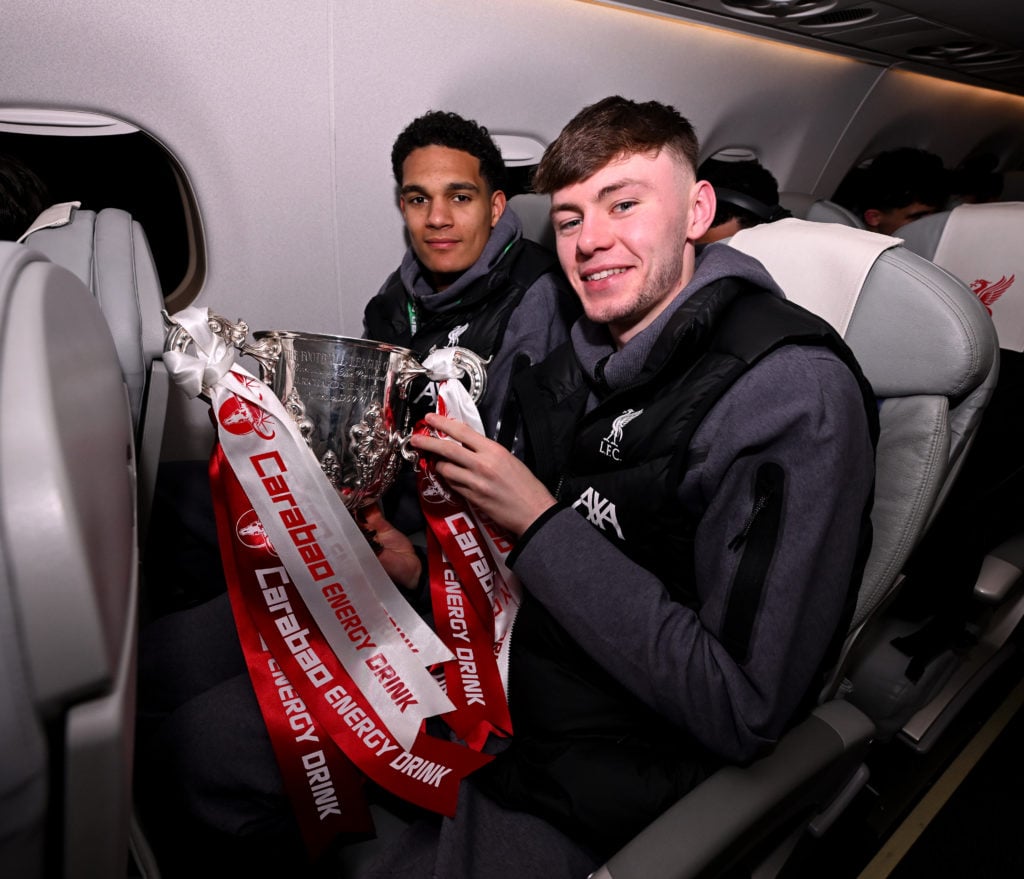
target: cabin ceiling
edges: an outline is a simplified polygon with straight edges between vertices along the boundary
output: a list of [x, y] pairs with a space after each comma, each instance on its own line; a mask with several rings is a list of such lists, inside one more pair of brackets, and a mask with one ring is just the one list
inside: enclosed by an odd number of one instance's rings
[[840, 51], [886, 64], [1024, 95], [1024, 4], [1019, 0], [888, 0], [884, 2], [849, 0], [611, 0], [612, 5], [627, 6], [716, 25], [798, 44]]

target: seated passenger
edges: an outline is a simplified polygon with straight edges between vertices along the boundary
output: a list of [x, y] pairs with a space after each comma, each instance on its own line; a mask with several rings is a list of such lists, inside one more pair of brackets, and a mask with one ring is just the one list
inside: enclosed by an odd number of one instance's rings
[[[580, 309], [553, 254], [523, 238], [519, 219], [506, 208], [501, 154], [484, 127], [454, 114], [436, 111], [414, 120], [394, 141], [392, 160], [402, 213], [411, 243], [401, 265], [365, 308], [365, 336], [411, 348], [421, 356], [432, 348], [456, 344], [492, 358], [480, 416], [489, 434], [514, 447], [520, 419], [506, 390], [513, 372], [534, 364], [567, 338], [569, 324]], [[226, 594], [221, 594], [186, 610], [164, 616], [143, 629], [140, 639], [137, 786], [145, 829], [151, 833], [164, 876], [196, 875], [199, 869], [286, 875], [305, 859], [304, 849], [246, 667]], [[188, 578], [208, 564], [204, 597], [224, 590], [206, 473], [191, 481], [174, 469], [174, 494], [189, 505], [164, 504], [165, 512], [202, 531], [188, 540], [189, 554], [182, 560], [174, 529], [157, 529], [162, 548], [149, 554], [149, 568], [162, 580], [186, 563]], [[382, 563], [396, 584], [409, 588], [421, 585], [425, 566], [406, 536], [373, 508], [364, 516]], [[413, 526], [419, 518], [414, 485], [403, 481], [393, 493], [396, 506], [413, 507]], [[432, 403], [431, 387], [418, 389], [420, 411]], [[202, 839], [209, 849], [181, 845], [184, 840]]]
[[877, 421], [872, 393], [848, 348], [826, 322], [789, 304], [760, 263], [727, 246], [695, 250], [716, 212], [712, 186], [696, 178], [697, 141], [691, 125], [670, 106], [611, 97], [583, 109], [548, 148], [535, 176], [535, 189], [550, 194], [559, 258], [584, 308], [568, 343], [514, 381], [526, 423], [528, 465], [460, 422], [429, 414], [426, 423], [457, 441], [417, 434], [412, 445], [436, 462], [437, 475], [518, 539], [509, 561], [527, 591], [511, 637], [509, 697], [514, 737], [494, 761], [463, 781], [455, 817], [417, 822], [361, 877], [442, 876], [448, 879], [584, 877], [639, 830], [723, 763], [744, 763], [767, 751], [814, 700], [832, 651], [845, 628], [868, 547]]
[[950, 208], [960, 204], [980, 204], [999, 200], [1002, 193], [1004, 183], [1002, 175], [996, 171], [998, 160], [992, 154], [985, 154], [967, 159], [950, 172]]
[[866, 229], [891, 236], [907, 223], [944, 209], [949, 195], [947, 173], [939, 156], [921, 149], [906, 147], [879, 153], [866, 168], [853, 168], [832, 197], [834, 201], [850, 209], [864, 221]]
[[703, 162], [697, 170], [697, 179], [709, 181], [715, 189], [716, 209], [714, 218], [708, 231], [698, 240], [697, 244], [707, 244], [730, 237], [741, 230], [777, 220], [790, 215], [779, 203], [778, 185], [773, 175], [756, 160], [730, 161], [709, 158]]
[[[500, 152], [484, 127], [450, 112], [432, 111], [414, 120], [396, 139], [390, 159], [399, 194], [399, 204], [411, 244], [400, 265], [366, 306], [364, 316], [364, 337], [408, 347], [421, 359], [434, 347], [461, 346], [491, 360], [487, 366], [487, 391], [478, 408], [489, 436], [518, 451], [519, 417], [508, 389], [513, 374], [535, 363], [567, 338], [567, 328], [579, 312], [578, 303], [567, 285], [553, 253], [524, 237], [519, 216], [506, 208], [505, 169]], [[415, 530], [419, 515], [411, 468], [405, 470], [406, 479], [390, 493], [385, 505], [390, 519], [405, 531]], [[436, 385], [422, 382], [412, 390], [414, 422], [436, 403]]]

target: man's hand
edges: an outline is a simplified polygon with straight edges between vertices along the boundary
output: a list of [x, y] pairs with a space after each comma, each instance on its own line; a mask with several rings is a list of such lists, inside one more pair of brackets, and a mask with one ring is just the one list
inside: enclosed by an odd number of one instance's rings
[[425, 417], [429, 427], [448, 436], [452, 440], [415, 433], [409, 441], [420, 453], [436, 457], [436, 473], [486, 516], [518, 537], [546, 510], [555, 504], [555, 500], [545, 487], [522, 462], [501, 445], [486, 438], [462, 422], [431, 413]]
[[421, 562], [408, 537], [389, 523], [376, 503], [357, 510], [355, 517], [357, 522], [370, 540], [381, 564], [396, 585], [407, 590], [412, 590], [417, 586], [422, 570]]

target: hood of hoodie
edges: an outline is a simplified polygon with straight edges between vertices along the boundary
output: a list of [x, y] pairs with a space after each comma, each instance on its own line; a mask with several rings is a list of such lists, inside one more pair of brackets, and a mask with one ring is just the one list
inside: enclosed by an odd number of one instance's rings
[[674, 312], [695, 292], [713, 282], [726, 277], [732, 277], [750, 282], [781, 298], [785, 298], [782, 291], [762, 264], [757, 260], [723, 243], [715, 243], [702, 248], [697, 255], [694, 273], [688, 283], [651, 324], [627, 342], [621, 350], [616, 351], [606, 325], [594, 323], [582, 315], [571, 329], [572, 344], [581, 366], [590, 377], [595, 378], [602, 360], [602, 380], [610, 388], [620, 387], [632, 380], [639, 372], [658, 337]]
[[405, 288], [417, 305], [434, 312], [441, 312], [460, 300], [465, 290], [478, 279], [489, 274], [501, 260], [511, 245], [522, 237], [522, 223], [513, 210], [506, 208], [493, 229], [481, 255], [457, 280], [443, 291], [438, 292], [433, 287], [424, 272], [423, 267], [412, 248], [408, 248], [399, 270], [399, 274]]

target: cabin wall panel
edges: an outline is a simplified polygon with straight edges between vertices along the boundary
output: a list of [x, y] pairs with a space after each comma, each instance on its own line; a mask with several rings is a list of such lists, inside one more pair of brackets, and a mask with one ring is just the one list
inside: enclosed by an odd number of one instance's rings
[[[1024, 100], [703, 25], [573, 0], [401, 0], [371, 4], [332, 0], [272, 4], [239, 0], [95, 0], [77, 5], [48, 0], [6, 0], [0, 36], [0, 104], [99, 111], [132, 122], [156, 137], [179, 159], [196, 193], [207, 250], [208, 276], [197, 301], [258, 329], [277, 328], [359, 335], [363, 305], [398, 262], [405, 243], [388, 156], [395, 136], [408, 121], [430, 108], [451, 109], [477, 119], [496, 132], [531, 135], [546, 144], [580, 107], [611, 93], [672, 103], [693, 121], [707, 155], [726, 145], [755, 149], [785, 189], [828, 195], [857, 158], [906, 141], [928, 147], [954, 163], [983, 141], [1003, 144], [1007, 166], [1019, 166], [1024, 142]], [[209, 437], [204, 405], [184, 407], [200, 439], [169, 450], [170, 457], [205, 457]]]
[[245, 317], [255, 328], [277, 323], [283, 315], [336, 332], [340, 323], [333, 252], [332, 141], [328, 101], [331, 85], [328, 4], [320, 0], [300, 5], [241, 2], [201, 2], [152, 3], [135, 0], [74, 4], [12, 0], [4, 5], [4, 23], [0, 30], [0, 57], [20, 62], [4, 64], [0, 102], [9, 105], [49, 106], [98, 111], [125, 119], [154, 135], [179, 159], [196, 192], [207, 245], [208, 275], [197, 304], [213, 306], [230, 318]]
[[1000, 156], [1003, 168], [1018, 168], [1024, 158], [1024, 98], [925, 76], [911, 72], [894, 69], [887, 72], [853, 118], [817, 185], [816, 192], [826, 197], [833, 192], [847, 171], [862, 160], [885, 150], [903, 146], [923, 148], [940, 155], [947, 167], [954, 167], [979, 146], [986, 145]]
[[[397, 2], [378, 7], [372, 17], [340, 0], [335, 5], [336, 91], [339, 255], [347, 333], [359, 332], [362, 303], [398, 263], [404, 241], [389, 157], [392, 140], [411, 119], [429, 109], [449, 109], [476, 119], [496, 132], [531, 135], [547, 144], [581, 106], [610, 94], [671, 102], [694, 123], [706, 155], [723, 146], [744, 144], [757, 150], [787, 188], [811, 187], [850, 115], [880, 72], [870, 65], [705, 27], [572, 0], [525, 0], [480, 4], [473, 0], [436, 0], [430, 4]], [[799, 95], [800, 114], [794, 114], [792, 95]]]

